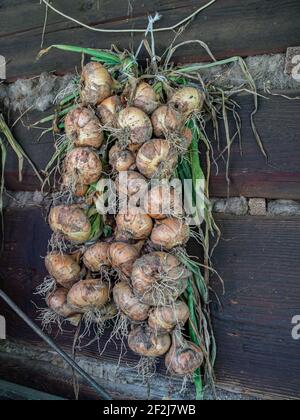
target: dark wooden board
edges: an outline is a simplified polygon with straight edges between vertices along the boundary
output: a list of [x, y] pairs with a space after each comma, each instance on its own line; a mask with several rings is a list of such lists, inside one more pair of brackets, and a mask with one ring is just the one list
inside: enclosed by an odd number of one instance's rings
[[[300, 101], [290, 101], [278, 96], [260, 100], [259, 110], [256, 119], [257, 126], [268, 154], [268, 162], [266, 162], [258, 147], [251, 128], [250, 115], [253, 109], [253, 98], [249, 95], [240, 95], [237, 99], [242, 107], [240, 113], [243, 124], [242, 136], [243, 140], [243, 156], [241, 156], [237, 142], [232, 148], [231, 154], [230, 175], [231, 179], [230, 196], [236, 196], [293, 199], [300, 199], [300, 168], [299, 164], [300, 154], [300, 128], [297, 117], [300, 111]], [[13, 131], [15, 136], [39, 169], [44, 169], [53, 153], [53, 138], [51, 134], [44, 137], [37, 144], [37, 140], [41, 133], [39, 130], [29, 130], [19, 123]], [[17, 160], [13, 154], [9, 153], [6, 169], [6, 188], [12, 190], [32, 190], [39, 189], [40, 185], [29, 166], [25, 164], [23, 181], [19, 183]], [[216, 172], [216, 167], [212, 165], [211, 196], [222, 197], [227, 196], [227, 184], [225, 176], [225, 166], [223, 161], [218, 159], [219, 173]], [[41, 118], [41, 114], [35, 113], [23, 118], [26, 125]], [[222, 147], [225, 147], [225, 136], [222, 132]], [[299, 96], [299, 92], [288, 92], [292, 96]], [[214, 144], [215, 156], [217, 156], [216, 144]]]
[[[300, 6], [298, 0], [243, 0], [220, 0], [204, 11], [193, 21], [180, 40], [201, 39], [207, 43], [219, 59], [236, 55], [246, 56], [258, 54], [284, 52], [288, 46], [298, 45], [300, 32], [299, 28]], [[36, 0], [6, 0], [1, 3], [0, 28], [0, 54], [4, 55], [9, 63], [7, 77], [11, 79], [39, 74], [43, 71], [55, 71], [62, 72], [74, 69], [79, 63], [79, 57], [55, 52], [36, 64], [35, 59], [40, 48], [44, 21], [45, 9]], [[133, 1], [133, 11], [128, 13], [128, 1], [117, 1], [101, 0], [99, 10], [97, 7], [98, 1], [82, 0], [75, 2], [71, 0], [56, 0], [52, 4], [66, 13], [94, 27], [115, 29], [124, 28], [146, 28], [148, 13], [160, 12], [163, 17], [157, 28], [173, 25], [186, 17], [202, 5], [207, 4], [207, 0], [169, 0], [162, 2], [157, 0]], [[62, 43], [101, 48], [109, 48], [112, 43], [124, 48], [137, 47], [142, 37], [138, 34], [132, 37], [128, 34], [106, 34], [89, 31], [49, 11], [48, 23], [45, 36], [45, 46]], [[207, 59], [206, 52], [194, 45], [189, 45], [178, 51], [174, 60], [184, 62], [193, 62]], [[173, 33], [159, 33], [156, 38], [157, 52], [161, 54], [171, 41]]]
[[215, 281], [214, 287], [221, 298], [222, 308], [213, 302], [213, 320], [218, 346], [218, 354], [216, 372], [221, 383], [235, 385], [246, 390], [254, 390], [281, 396], [286, 396], [299, 399], [300, 372], [299, 360], [300, 342], [292, 339], [292, 318], [300, 312], [300, 286], [299, 282], [300, 268], [299, 248], [300, 230], [300, 219], [242, 217], [238, 218], [221, 216], [218, 220], [223, 236], [214, 258], [216, 267], [225, 282], [226, 294], [222, 296], [221, 289]]
[[[293, 316], [299, 314], [300, 302], [300, 290], [299, 286], [300, 264], [298, 247], [300, 235], [300, 218], [235, 217], [219, 216], [217, 220], [223, 232], [222, 240], [214, 256], [215, 266], [225, 281], [226, 293], [223, 297], [217, 282], [212, 283], [218, 293], [223, 306], [218, 306], [215, 299], [212, 308], [213, 320], [218, 346], [218, 356], [216, 370], [218, 382], [227, 387], [233, 386], [248, 392], [291, 398], [299, 398], [299, 341], [294, 341], [291, 336], [291, 321]], [[32, 301], [41, 306], [39, 299], [33, 295], [33, 290], [45, 274], [41, 257], [45, 255], [49, 233], [39, 209], [6, 211], [6, 232], [5, 249], [0, 261], [0, 275], [3, 280], [2, 288], [12, 297], [21, 308], [33, 318], [36, 318], [36, 310]], [[34, 334], [14, 315], [1, 303], [0, 312], [7, 317], [9, 336], [37, 345], [41, 344]], [[64, 336], [54, 334], [55, 339], [64, 349], [70, 349], [74, 332], [68, 328]], [[113, 345], [109, 345], [102, 359], [113, 363], [118, 360], [119, 350]], [[97, 347], [93, 346], [83, 350], [82, 355], [99, 358]], [[133, 365], [138, 361], [129, 350], [123, 357], [123, 362]], [[199, 250], [195, 247], [192, 254], [197, 254]], [[163, 372], [162, 365], [159, 370]]]

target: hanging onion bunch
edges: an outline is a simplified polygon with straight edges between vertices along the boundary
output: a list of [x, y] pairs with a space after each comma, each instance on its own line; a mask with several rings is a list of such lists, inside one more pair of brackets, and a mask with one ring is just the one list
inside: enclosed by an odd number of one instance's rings
[[[164, 355], [166, 367], [170, 374], [182, 377], [191, 377], [203, 363], [203, 351], [194, 344], [184, 339], [181, 332], [188, 321], [194, 321], [196, 310], [191, 302], [198, 302], [191, 294], [195, 266], [184, 263], [175, 247], [185, 247], [192, 233], [185, 220], [186, 215], [183, 207], [182, 186], [178, 189], [169, 181], [176, 177], [189, 174], [193, 181], [199, 177], [193, 167], [198, 149], [195, 145], [195, 134], [202, 122], [201, 112], [208, 97], [199, 87], [190, 84], [195, 77], [189, 78], [177, 73], [168, 73], [168, 65], [152, 77], [152, 65], [145, 75], [141, 73], [133, 57], [105, 52], [105, 66], [99, 63], [101, 51], [97, 50], [96, 60], [83, 67], [75, 107], [56, 124], [59, 129], [64, 126], [68, 146], [61, 170], [63, 191], [71, 194], [67, 201], [83, 205], [56, 205], [50, 210], [49, 223], [52, 230], [75, 246], [81, 245], [80, 258], [74, 259], [71, 255], [53, 250], [46, 257], [45, 264], [56, 288], [46, 299], [50, 312], [60, 319], [83, 319], [88, 333], [92, 323], [97, 325], [97, 335], [106, 319], [116, 318], [116, 324], [111, 337], [128, 338], [128, 347], [141, 357], [151, 360]], [[86, 208], [106, 195], [98, 190], [107, 177], [115, 181], [117, 192], [116, 204], [118, 212], [111, 223], [110, 216], [103, 216], [98, 202], [97, 209], [103, 237], [96, 243], [91, 213]], [[62, 109], [64, 116], [69, 108], [63, 102]], [[92, 50], [83, 50], [89, 54]]]

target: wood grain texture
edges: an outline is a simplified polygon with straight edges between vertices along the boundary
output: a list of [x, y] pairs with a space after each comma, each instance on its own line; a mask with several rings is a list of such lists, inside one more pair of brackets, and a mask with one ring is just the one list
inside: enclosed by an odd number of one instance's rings
[[[253, 109], [253, 98], [249, 95], [241, 95], [236, 99], [241, 106], [240, 113], [243, 125], [242, 135], [243, 141], [243, 156], [240, 155], [240, 151], [237, 143], [232, 147], [230, 163], [230, 196], [236, 196], [290, 199], [300, 199], [300, 168], [299, 164], [300, 154], [300, 127], [297, 117], [300, 111], [300, 101], [290, 101], [278, 96], [260, 100], [259, 110], [256, 119], [257, 126], [268, 154], [268, 163], [264, 158], [259, 149], [254, 138], [250, 122], [250, 115]], [[40, 170], [44, 169], [54, 151], [53, 146], [53, 138], [51, 134], [44, 137], [38, 144], [37, 140], [40, 135], [40, 130], [29, 130], [19, 123], [13, 131], [17, 139]], [[40, 185], [29, 166], [25, 164], [23, 181], [19, 183], [17, 160], [11, 151], [8, 157], [6, 169], [6, 188], [10, 190], [31, 190], [40, 189]], [[217, 197], [227, 197], [227, 184], [225, 174], [225, 165], [222, 159], [217, 160], [218, 168], [218, 175], [216, 166], [212, 165], [211, 195]], [[23, 122], [27, 125], [42, 118], [40, 113], [34, 113], [25, 117]], [[226, 145], [225, 136], [221, 129], [221, 151]], [[277, 92], [283, 94], [288, 94], [292, 96], [299, 96], [300, 92]], [[214, 155], [218, 157], [217, 145], [213, 143], [214, 149]], [[208, 135], [213, 138], [212, 133]]]
[[217, 281], [214, 286], [221, 299], [221, 307], [215, 302], [213, 306], [213, 321], [219, 349], [216, 370], [220, 382], [240, 386], [245, 389], [259, 391], [285, 397], [299, 398], [299, 358], [300, 342], [292, 339], [292, 318], [300, 312], [300, 263], [298, 246], [300, 231], [300, 218], [286, 219], [274, 218], [243, 217], [239, 218], [220, 216], [218, 220], [223, 236], [214, 258], [216, 267], [225, 282], [226, 293], [223, 297]]
[[[218, 282], [214, 281], [213, 286], [221, 300], [221, 308], [215, 299], [212, 305], [213, 320], [218, 346], [218, 356], [216, 370], [218, 382], [229, 388], [233, 386], [251, 393], [288, 398], [299, 398], [300, 383], [299, 350], [299, 341], [294, 341], [291, 336], [292, 327], [291, 322], [293, 316], [299, 314], [300, 302], [300, 287], [299, 283], [300, 265], [298, 246], [300, 238], [300, 218], [236, 217], [218, 216], [217, 220], [223, 233], [222, 240], [214, 256], [215, 266], [225, 281], [226, 293], [223, 297]], [[34, 289], [41, 281], [45, 273], [41, 256], [45, 256], [49, 231], [39, 209], [6, 211], [6, 230], [5, 249], [0, 262], [0, 275], [4, 282], [1, 286], [31, 318], [36, 318], [36, 309], [32, 302], [41, 307], [42, 303], [33, 293]], [[9, 336], [37, 345], [41, 344], [34, 334], [13, 314], [0, 303], [0, 312], [7, 316]], [[118, 360], [119, 350], [112, 342], [100, 359], [96, 344], [82, 350], [82, 355], [114, 363]], [[54, 338], [64, 349], [69, 350], [74, 336], [72, 329], [67, 327], [63, 336], [53, 331]], [[121, 360], [133, 366], [137, 363], [137, 357], [128, 350]], [[197, 255], [200, 249], [196, 246], [192, 248], [193, 255]], [[164, 373], [162, 362], [158, 371]], [[102, 347], [107, 335], [101, 341]]]
[[[181, 38], [182, 40], [201, 39], [207, 43], [219, 59], [236, 55], [246, 56], [258, 54], [284, 52], [288, 46], [298, 45], [299, 35], [300, 4], [298, 0], [243, 0], [219, 0], [199, 15], [190, 25]], [[58, 52], [54, 52], [36, 64], [35, 57], [40, 50], [45, 10], [36, 0], [6, 0], [1, 3], [0, 26], [0, 53], [5, 56], [8, 62], [8, 78], [24, 77], [39, 74], [43, 71], [52, 71], [63, 72], [73, 70], [75, 66], [80, 64], [80, 57], [71, 54], [66, 56]], [[54, 0], [53, 5], [70, 15], [94, 27], [117, 29], [122, 28], [145, 28], [147, 24], [147, 15], [159, 11], [163, 17], [157, 27], [171, 26], [183, 19], [202, 5], [206, 4], [207, 0], [168, 0], [163, 2], [156, 0], [134, 1], [132, 11], [128, 11], [128, 2], [104, 0], [100, 2], [91, 0], [82, 0], [75, 2], [71, 0]], [[48, 22], [45, 37], [45, 45], [66, 43], [99, 48], [109, 48], [112, 43], [122, 48], [136, 47], [141, 39], [141, 35], [105, 34], [89, 31], [49, 11]], [[207, 53], [191, 44], [178, 52], [174, 60], [182, 62], [191, 62], [207, 60]], [[173, 38], [173, 33], [161, 33], [156, 36], [157, 51], [160, 55]]]

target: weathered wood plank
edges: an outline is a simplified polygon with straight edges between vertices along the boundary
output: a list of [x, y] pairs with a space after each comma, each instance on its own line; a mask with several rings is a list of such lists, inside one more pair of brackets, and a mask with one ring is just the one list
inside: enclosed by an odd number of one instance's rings
[[[218, 216], [217, 220], [222, 230], [223, 237], [214, 257], [215, 265], [225, 282], [226, 293], [223, 297], [217, 282], [213, 284], [223, 304], [220, 308], [215, 300], [212, 307], [213, 320], [218, 346], [218, 356], [216, 370], [218, 382], [228, 387], [235, 386], [250, 392], [289, 398], [299, 398], [299, 342], [291, 339], [292, 317], [299, 314], [300, 302], [300, 290], [299, 286], [300, 264], [298, 245], [300, 238], [300, 218], [238, 217]], [[6, 213], [6, 232], [5, 249], [0, 261], [0, 275], [4, 282], [1, 286], [31, 318], [36, 318], [36, 310], [32, 302], [39, 306], [43, 305], [32, 291], [46, 274], [41, 257], [45, 255], [49, 231], [40, 213], [40, 209], [10, 211]], [[7, 316], [9, 336], [34, 344], [40, 344], [35, 335], [13, 314], [0, 303], [0, 312]], [[70, 349], [74, 332], [68, 327], [63, 336], [54, 334], [57, 341], [63, 348]], [[112, 344], [107, 347], [103, 361], [116, 362], [119, 356], [119, 350]], [[96, 345], [82, 351], [82, 356], [99, 357]], [[132, 367], [138, 360], [129, 350], [122, 359], [124, 363], [130, 363]], [[192, 253], [196, 255], [199, 250], [196, 246]], [[162, 364], [158, 371], [163, 372]]]
[[225, 283], [226, 293], [222, 297], [221, 288], [214, 284], [221, 300], [221, 307], [215, 302], [213, 306], [213, 320], [219, 349], [216, 370], [220, 382], [240, 386], [249, 390], [258, 390], [280, 396], [299, 398], [299, 358], [300, 342], [292, 339], [292, 318], [300, 312], [300, 287], [299, 283], [300, 263], [298, 247], [300, 232], [300, 218], [289, 218], [291, 219], [243, 217], [239, 218], [220, 216], [218, 220], [223, 236], [214, 258], [216, 266]]
[[[182, 37], [181, 40], [201, 39], [209, 44], [218, 58], [222, 58], [237, 55], [246, 56], [267, 53], [284, 52], [288, 46], [297, 45], [299, 38], [300, 3], [296, 0], [245, 0], [241, 2], [237, 0], [227, 0], [226, 2], [218, 1], [199, 15], [191, 24]], [[72, 70], [80, 62], [77, 56], [71, 54], [66, 57], [63, 53], [54, 52], [39, 63], [34, 62], [40, 48], [44, 21], [44, 8], [33, 0], [4, 1], [1, 8], [0, 23], [1, 54], [5, 56], [8, 62], [8, 78], [36, 75], [43, 71], [55, 71], [62, 72]], [[146, 28], [148, 13], [162, 12], [163, 18], [157, 27], [170, 26], [184, 18], [202, 4], [206, 4], [206, 0], [187, 0], [183, 2], [178, 0], [169, 0], [162, 3], [158, 0], [135, 2], [132, 13], [128, 13], [128, 3], [124, 1], [113, 2], [106, 0], [100, 2], [84, 0], [78, 2], [57, 0], [53, 4], [66, 13], [94, 27], [118, 29], [119, 28]], [[107, 48], [112, 44], [127, 48], [140, 42], [141, 37], [136, 34], [133, 38], [128, 34], [103, 34], [83, 29], [50, 11], [44, 44], [69, 43], [85, 46]], [[175, 61], [190, 62], [208, 59], [206, 53], [190, 44], [176, 54]], [[163, 52], [172, 39], [172, 33], [159, 33], [156, 38], [158, 54]]]
[[[242, 107], [240, 113], [243, 124], [242, 134], [243, 140], [243, 156], [241, 156], [237, 142], [232, 148], [231, 154], [230, 175], [231, 180], [230, 191], [230, 196], [236, 196], [290, 199], [300, 199], [300, 169], [299, 165], [300, 151], [300, 126], [296, 117], [300, 110], [300, 101], [290, 101], [278, 96], [260, 100], [259, 112], [256, 117], [257, 126], [268, 154], [268, 162], [266, 162], [257, 145], [252, 130], [250, 122], [250, 115], [253, 109], [253, 98], [249, 95], [240, 95], [237, 99]], [[42, 171], [53, 154], [53, 139], [52, 135], [45, 136], [38, 144], [37, 140], [40, 135], [40, 130], [28, 130], [20, 123], [15, 128], [13, 132], [28, 154]], [[6, 169], [6, 188], [12, 190], [34, 190], [40, 188], [40, 184], [33, 174], [32, 170], [26, 163], [24, 173], [24, 178], [22, 182], [18, 182], [18, 168], [15, 156], [9, 153]], [[211, 189], [212, 196], [221, 197], [227, 196], [227, 184], [225, 174], [225, 163], [219, 158], [218, 163], [218, 175], [214, 164], [212, 168]], [[37, 121], [41, 116], [36, 113], [24, 118], [25, 123], [29, 125], [30, 121]], [[287, 93], [292, 96], [299, 96], [299, 92], [281, 92], [282, 94]], [[226, 146], [224, 133], [222, 133], [222, 148]], [[218, 156], [217, 145], [214, 144], [215, 156]]]

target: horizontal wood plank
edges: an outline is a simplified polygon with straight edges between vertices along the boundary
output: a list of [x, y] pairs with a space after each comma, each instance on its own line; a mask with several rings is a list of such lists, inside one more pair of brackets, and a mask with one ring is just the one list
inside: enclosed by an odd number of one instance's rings
[[[248, 0], [218, 1], [198, 15], [182, 36], [181, 40], [201, 39], [207, 43], [219, 59], [236, 55], [245, 56], [268, 53], [284, 52], [287, 47], [299, 44], [299, 29], [300, 7], [298, 0]], [[34, 60], [40, 48], [44, 23], [45, 9], [35, 0], [8, 0], [1, 3], [0, 28], [0, 53], [6, 57], [8, 64], [8, 78], [26, 77], [39, 74], [43, 71], [53, 71], [60, 72], [73, 71], [75, 66], [80, 64], [80, 57], [71, 54], [67, 55], [55, 51], [38, 63]], [[146, 28], [148, 15], [159, 11], [163, 17], [156, 27], [164, 27], [173, 25], [186, 17], [202, 5], [206, 4], [208, 0], [168, 0], [163, 2], [156, 0], [132, 3], [133, 9], [128, 9], [128, 2], [122, 1], [112, 2], [108, 0], [97, 1], [83, 0], [76, 2], [69, 0], [57, 0], [52, 2], [54, 6], [73, 17], [96, 28]], [[111, 43], [123, 48], [135, 48], [140, 43], [141, 35], [119, 34], [106, 34], [88, 31], [49, 10], [47, 27], [45, 34], [45, 46], [60, 43], [73, 44], [87, 47], [110, 48]], [[207, 60], [207, 55], [204, 50], [192, 45], [187, 45], [176, 53], [175, 61], [188, 62]], [[161, 54], [170, 43], [174, 34], [162, 32], [156, 35], [157, 53]]]
[[[241, 107], [240, 114], [243, 125], [242, 133], [243, 143], [243, 153], [242, 157], [237, 143], [232, 147], [230, 161], [230, 176], [231, 182], [229, 191], [231, 196], [260, 197], [274, 199], [300, 199], [300, 169], [299, 165], [300, 151], [300, 126], [296, 117], [300, 111], [300, 101], [291, 101], [278, 96], [260, 100], [259, 109], [256, 119], [257, 126], [268, 155], [267, 163], [259, 148], [253, 134], [250, 121], [250, 115], [253, 109], [253, 98], [249, 95], [239, 95], [237, 100]], [[53, 136], [50, 134], [37, 141], [41, 133], [40, 130], [27, 129], [20, 122], [13, 131], [16, 138], [40, 170], [45, 168], [53, 153]], [[18, 174], [18, 162], [10, 150], [6, 167], [6, 188], [10, 190], [31, 190], [40, 189], [40, 184], [29, 165], [25, 163], [23, 181], [19, 183]], [[216, 166], [212, 164], [211, 195], [217, 197], [227, 197], [227, 185], [225, 173], [225, 163], [221, 158], [217, 162], [218, 166], [218, 173]], [[24, 117], [23, 122], [27, 125], [42, 118], [40, 113], [34, 113]], [[221, 150], [226, 147], [225, 135], [221, 129]], [[283, 94], [288, 94], [292, 96], [299, 96], [300, 92], [277, 92]], [[214, 155], [218, 156], [217, 144], [213, 143]], [[212, 139], [212, 133], [208, 133]]]
[[[215, 299], [212, 308], [213, 321], [218, 345], [218, 356], [216, 370], [218, 382], [227, 387], [237, 387], [252, 393], [290, 398], [299, 398], [300, 376], [298, 359], [299, 351], [299, 341], [292, 340], [292, 317], [299, 314], [300, 302], [300, 290], [299, 286], [300, 264], [297, 248], [300, 236], [300, 218], [289, 219], [265, 217], [231, 217], [222, 215], [217, 217], [223, 236], [214, 256], [215, 266], [225, 282], [226, 293], [223, 297], [217, 281], [213, 281], [213, 286], [221, 301], [221, 308]], [[1, 286], [25, 312], [35, 319], [37, 314], [34, 304], [42, 307], [42, 302], [32, 293], [45, 274], [42, 257], [45, 255], [50, 232], [39, 209], [9, 210], [5, 216], [6, 235], [4, 252], [0, 264], [0, 275], [4, 282]], [[37, 345], [41, 344], [34, 334], [13, 314], [1, 303], [0, 312], [7, 316], [9, 336]], [[63, 336], [53, 333], [57, 342], [65, 349], [70, 349], [74, 334], [72, 328], [67, 328]], [[120, 350], [112, 343], [107, 348], [101, 360], [117, 362]], [[137, 357], [128, 350], [121, 360], [133, 366], [137, 363]], [[93, 345], [82, 351], [82, 355], [99, 358], [97, 346]], [[194, 255], [201, 251], [195, 245], [192, 249]], [[162, 362], [158, 371], [164, 373]], [[107, 335], [101, 340], [103, 346]]]

